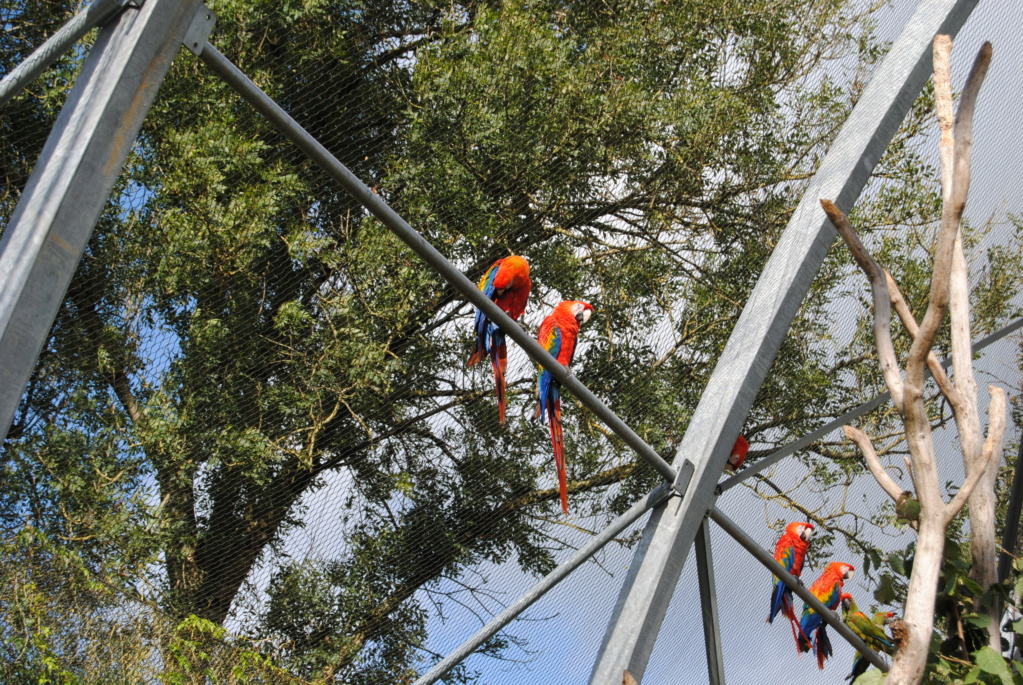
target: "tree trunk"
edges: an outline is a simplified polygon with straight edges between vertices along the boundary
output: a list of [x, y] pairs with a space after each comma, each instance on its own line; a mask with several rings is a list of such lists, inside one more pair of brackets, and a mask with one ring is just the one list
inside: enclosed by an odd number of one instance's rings
[[923, 680], [928, 656], [935, 610], [935, 600], [942, 559], [945, 531], [943, 513], [940, 509], [936, 511], [921, 512], [920, 527], [905, 609], [904, 620], [908, 628], [908, 636], [895, 656], [891, 669], [886, 680], [886, 685], [915, 685]]

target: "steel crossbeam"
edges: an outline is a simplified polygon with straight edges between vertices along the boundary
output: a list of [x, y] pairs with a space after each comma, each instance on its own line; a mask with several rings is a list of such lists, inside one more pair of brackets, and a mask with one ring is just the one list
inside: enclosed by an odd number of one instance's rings
[[70, 20], [59, 30], [4, 77], [0, 84], [0, 107], [4, 106], [18, 93], [37, 78], [62, 55], [94, 28], [105, 23], [127, 7], [140, 7], [143, 0], [97, 0]]
[[626, 669], [641, 681], [685, 561], [704, 517], [715, 501], [716, 485], [730, 451], [779, 348], [836, 235], [818, 202], [827, 197], [845, 211], [850, 210], [931, 72], [931, 44], [935, 33], [957, 34], [978, 0], [922, 0], [873, 76], [807, 188], [745, 306], [695, 410], [679, 448], [675, 463], [685, 460], [696, 467], [692, 482], [681, 502], [673, 499], [653, 510], [620, 593], [590, 677], [590, 685], [619, 685]]
[[0, 243], [0, 369], [0, 441], [7, 434], [39, 354], [49, 334], [64, 295], [149, 108], [200, 3], [196, 0], [148, 0], [139, 11], [123, 13], [102, 28], [47, 140]]
[[531, 359], [551, 372], [555, 379], [664, 478], [680, 492], [683, 488], [681, 481], [693, 472], [682, 463], [677, 471], [569, 371], [555, 360], [545, 349], [491, 300], [453, 264], [345, 166], [239, 69], [207, 41], [201, 49], [193, 50], [199, 58], [280, 131], [286, 137], [359, 201], [379, 220], [405, 243], [474, 306], [481, 310], [510, 338], [516, 342]]

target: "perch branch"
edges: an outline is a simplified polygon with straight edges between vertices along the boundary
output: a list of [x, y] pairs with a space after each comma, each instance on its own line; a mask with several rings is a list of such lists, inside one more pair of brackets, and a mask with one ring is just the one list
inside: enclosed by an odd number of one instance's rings
[[891, 305], [884, 272], [876, 262], [859, 239], [845, 214], [829, 200], [823, 198], [820, 202], [824, 210], [846, 243], [856, 261], [869, 280], [871, 287], [875, 312], [873, 328], [881, 369], [894, 404], [901, 413], [903, 409], [903, 384], [890, 332]]
[[872, 474], [881, 487], [894, 501], [898, 501], [904, 491], [885, 470], [868, 435], [860, 429], [846, 425], [843, 429], [847, 437], [857, 444], [864, 456], [864, 460]]

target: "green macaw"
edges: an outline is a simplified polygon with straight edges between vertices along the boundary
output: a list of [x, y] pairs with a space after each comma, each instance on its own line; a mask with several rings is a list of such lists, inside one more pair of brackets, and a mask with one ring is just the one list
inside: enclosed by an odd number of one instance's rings
[[[843, 619], [847, 626], [870, 647], [876, 651], [890, 655], [894, 653], [895, 647], [890, 637], [885, 633], [884, 628], [888, 620], [895, 615], [891, 612], [876, 612], [872, 619], [859, 610], [851, 594], [843, 593], [841, 597], [841, 603], [843, 610]], [[862, 654], [857, 653], [850, 674], [845, 678], [852, 682], [861, 674], [866, 671], [870, 664]]]

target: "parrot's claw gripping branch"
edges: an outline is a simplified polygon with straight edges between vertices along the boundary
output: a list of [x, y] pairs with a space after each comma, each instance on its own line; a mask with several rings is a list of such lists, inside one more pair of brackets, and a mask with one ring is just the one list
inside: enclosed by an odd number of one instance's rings
[[829, 609], [796, 578], [790, 574], [765, 550], [761, 547], [730, 519], [715, 507], [711, 507], [708, 516], [783, 582], [808, 605], [821, 616], [824, 621], [834, 629], [875, 667], [886, 673], [889, 669], [888, 664], [875, 652], [866, 645], [833, 611]]
[[361, 203], [383, 224], [394, 233], [473, 305], [479, 309], [509, 337], [517, 343], [532, 360], [547, 369], [558, 382], [652, 467], [679, 493], [684, 492], [684, 484], [675, 469], [547, 351], [489, 298], [442, 254], [416, 231], [381, 198], [360, 180], [229, 60], [207, 41], [196, 52], [197, 56], [304, 153]]

